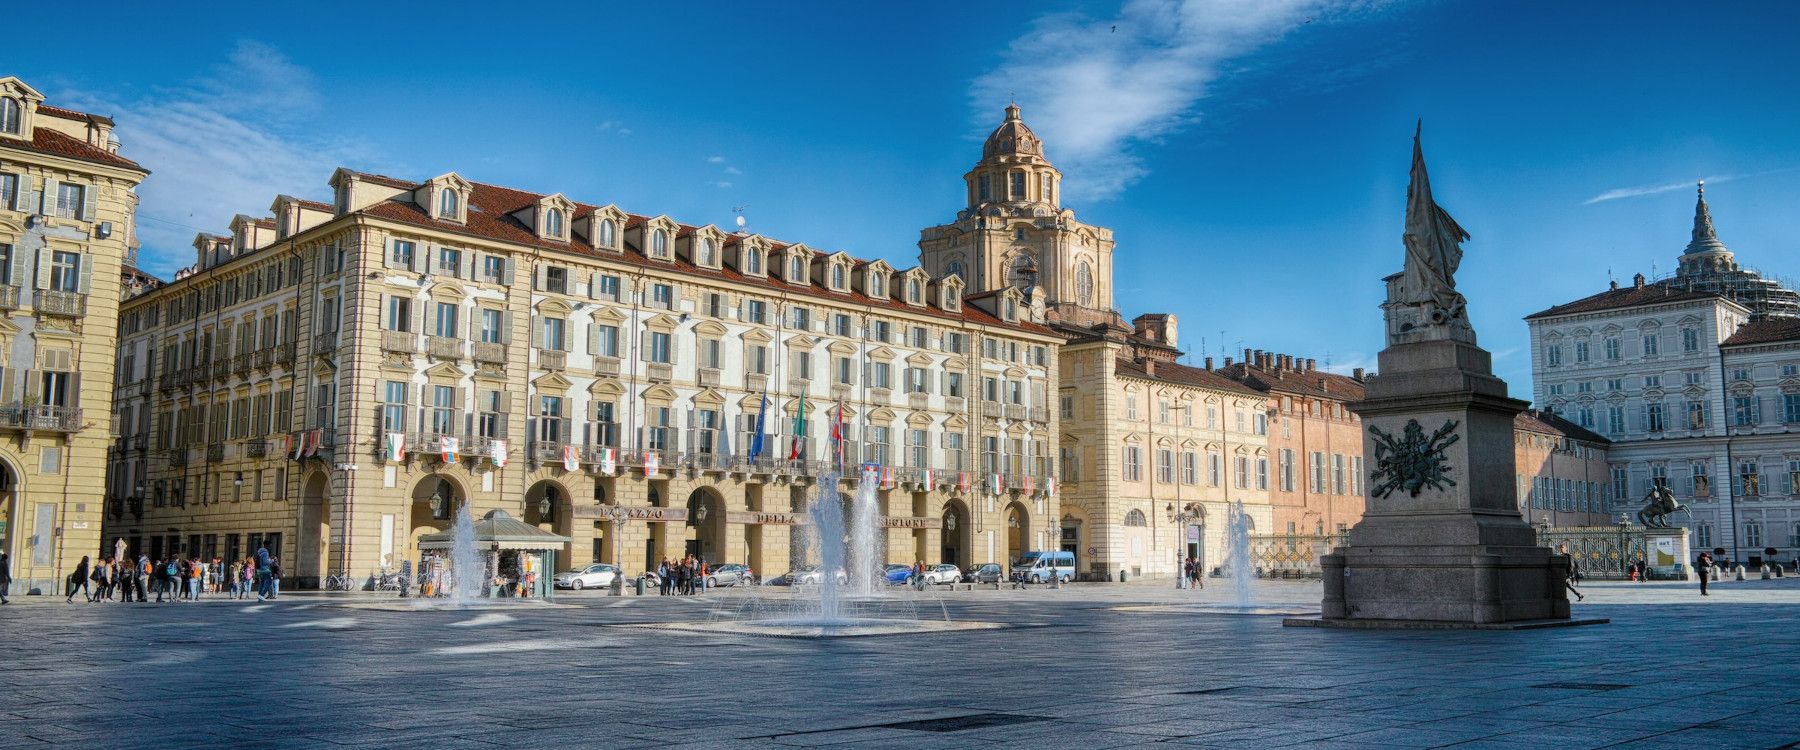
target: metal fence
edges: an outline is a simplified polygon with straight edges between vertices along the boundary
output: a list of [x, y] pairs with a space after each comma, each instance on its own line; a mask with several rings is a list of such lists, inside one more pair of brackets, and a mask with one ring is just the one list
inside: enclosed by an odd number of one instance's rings
[[1348, 534], [1325, 535], [1254, 535], [1249, 538], [1249, 547], [1251, 567], [1259, 578], [1318, 578], [1321, 574], [1319, 558], [1336, 548], [1347, 544]]
[[1684, 530], [1653, 530], [1634, 525], [1630, 526], [1614, 526], [1537, 528], [1539, 543], [1554, 550], [1566, 543], [1570, 555], [1574, 557], [1583, 576], [1596, 579], [1626, 579], [1632, 561], [1644, 560], [1649, 563], [1649, 573], [1651, 578], [1684, 578], [1686, 569], [1686, 545], [1680, 545], [1670, 564], [1662, 564], [1650, 555], [1659, 537], [1679, 536]]

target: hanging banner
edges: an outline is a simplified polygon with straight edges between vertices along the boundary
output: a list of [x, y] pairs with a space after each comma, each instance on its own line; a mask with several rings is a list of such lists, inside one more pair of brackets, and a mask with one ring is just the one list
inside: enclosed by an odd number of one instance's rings
[[284, 455], [293, 460], [299, 460], [301, 456], [297, 442], [292, 434], [288, 434], [283, 436], [284, 445], [283, 450]]
[[989, 486], [992, 494], [997, 495], [1003, 494], [1005, 491], [1002, 475], [998, 473], [994, 473], [990, 475]]
[[1034, 492], [1034, 487], [1035, 481], [1032, 475], [1026, 474], [1023, 479], [1023, 484], [1022, 491], [1024, 495], [1028, 497], [1033, 496]]
[[459, 439], [451, 436], [440, 436], [440, 448], [441, 458], [444, 463], [448, 465], [452, 465], [457, 463], [457, 453], [460, 447]]
[[405, 455], [405, 433], [389, 432], [386, 436], [386, 459], [391, 462], [399, 462], [403, 460]]
[[564, 445], [562, 449], [562, 461], [565, 471], [574, 472], [579, 470], [579, 452], [577, 447], [572, 445]]
[[492, 440], [490, 443], [490, 453], [489, 457], [496, 467], [503, 468], [507, 465], [509, 459], [508, 452], [508, 447], [505, 440]]
[[921, 475], [921, 481], [926, 491], [935, 490], [935, 474], [933, 470], [929, 469], [923, 469]]
[[645, 451], [643, 461], [643, 470], [646, 477], [652, 476], [657, 473], [658, 467], [659, 455], [653, 451]]
[[1054, 475], [1045, 477], [1044, 484], [1044, 495], [1054, 497], [1056, 494], [1058, 481]]
[[971, 489], [971, 475], [967, 472], [959, 472], [958, 475], [956, 485], [957, 490], [962, 493], [969, 493]]
[[599, 459], [599, 469], [601, 474], [605, 476], [611, 476], [615, 472], [616, 466], [616, 449], [612, 448], [604, 448], [600, 450]]

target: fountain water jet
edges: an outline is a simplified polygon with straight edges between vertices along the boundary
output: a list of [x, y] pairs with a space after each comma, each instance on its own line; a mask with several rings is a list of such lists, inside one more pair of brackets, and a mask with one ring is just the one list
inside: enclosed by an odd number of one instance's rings
[[1229, 553], [1227, 562], [1233, 589], [1235, 605], [1240, 608], [1251, 607], [1251, 578], [1253, 574], [1250, 557], [1249, 518], [1244, 511], [1243, 502], [1239, 500], [1231, 503], [1227, 521], [1227, 538]]

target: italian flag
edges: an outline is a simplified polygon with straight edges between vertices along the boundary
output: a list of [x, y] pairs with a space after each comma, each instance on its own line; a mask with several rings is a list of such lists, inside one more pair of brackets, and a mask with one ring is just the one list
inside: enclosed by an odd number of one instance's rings
[[385, 458], [391, 462], [399, 462], [403, 460], [405, 455], [405, 433], [390, 432], [385, 435]]

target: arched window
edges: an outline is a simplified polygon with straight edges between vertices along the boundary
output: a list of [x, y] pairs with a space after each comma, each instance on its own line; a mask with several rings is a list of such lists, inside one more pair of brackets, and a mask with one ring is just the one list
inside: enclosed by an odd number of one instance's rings
[[885, 290], [885, 283], [883, 278], [879, 273], [871, 272], [869, 282], [870, 296], [878, 298], [883, 298], [887, 296]]
[[605, 247], [613, 247], [616, 243], [616, 225], [612, 219], [606, 219], [601, 222], [599, 230], [599, 245]]
[[762, 256], [760, 251], [753, 249], [743, 249], [743, 273], [761, 276], [763, 272], [762, 267]]
[[1143, 527], [1147, 526], [1147, 520], [1144, 514], [1138, 509], [1132, 509], [1126, 514], [1125, 518], [1124, 525], [1128, 527]]
[[701, 241], [699, 263], [704, 266], [710, 266], [716, 264], [716, 250], [715, 243], [709, 238], [703, 238]]
[[831, 270], [831, 288], [840, 290], [845, 287], [845, 271], [842, 264], [833, 264]]
[[952, 275], [960, 277], [963, 275], [963, 266], [959, 258], [950, 261], [946, 268], [946, 275]]
[[15, 99], [8, 97], [0, 97], [0, 132], [15, 134], [20, 132], [22, 112], [19, 102]]
[[1005, 299], [1004, 310], [1004, 318], [1009, 322], [1015, 321], [1017, 316], [1016, 302], [1013, 298], [1009, 297]]
[[1076, 279], [1076, 296], [1078, 304], [1084, 307], [1093, 307], [1093, 277], [1089, 265], [1082, 262], [1077, 268]]
[[459, 199], [455, 189], [445, 188], [440, 191], [438, 211], [438, 217], [453, 220], [458, 217], [459, 207]]
[[559, 237], [563, 236], [563, 214], [561, 210], [556, 208], [551, 208], [546, 211], [545, 218], [545, 233], [550, 236], [555, 237]]
[[917, 279], [909, 279], [907, 283], [906, 290], [907, 302], [915, 304], [920, 303], [921, 288]]
[[663, 229], [656, 229], [652, 235], [652, 255], [655, 257], [666, 257], [668, 252], [668, 232]]
[[1044, 202], [1054, 202], [1053, 191], [1053, 178], [1048, 172], [1040, 175], [1040, 200]]
[[788, 279], [790, 283], [804, 283], [806, 279], [806, 269], [805, 260], [801, 257], [797, 255], [790, 259], [788, 275]]

